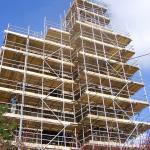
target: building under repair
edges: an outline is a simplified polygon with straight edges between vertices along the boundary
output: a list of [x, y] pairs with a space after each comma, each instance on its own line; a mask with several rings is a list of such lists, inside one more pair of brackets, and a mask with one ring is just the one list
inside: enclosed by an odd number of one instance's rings
[[[44, 33], [33, 32], [29, 27], [27, 29], [9, 25], [5, 31], [4, 41], [1, 48], [0, 63], [0, 103], [8, 106], [8, 112], [4, 114], [8, 121], [14, 120], [18, 125], [11, 143], [19, 150], [25, 149], [38, 150], [131, 150], [148, 150], [150, 122], [146, 116], [149, 112], [149, 106], [140, 70], [136, 60], [132, 58], [135, 53], [130, 43], [132, 41], [129, 35], [125, 35], [113, 30], [110, 25], [110, 20], [107, 11], [107, 7], [103, 4], [97, 4], [91, 1], [81, 0], [74, 0], [71, 4], [63, 19], [61, 21], [61, 25], [56, 27], [45, 19], [44, 22]], [[142, 111], [145, 115], [141, 115]]]

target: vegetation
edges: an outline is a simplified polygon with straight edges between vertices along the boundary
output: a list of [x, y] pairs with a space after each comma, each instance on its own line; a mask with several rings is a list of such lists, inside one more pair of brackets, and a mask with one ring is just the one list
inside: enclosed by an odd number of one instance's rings
[[11, 122], [7, 120], [7, 118], [2, 115], [7, 112], [8, 108], [6, 105], [0, 105], [0, 149], [5, 150], [10, 150], [14, 148], [11, 146], [10, 147], [10, 142], [13, 136], [13, 133], [16, 128], [16, 123], [11, 120]]

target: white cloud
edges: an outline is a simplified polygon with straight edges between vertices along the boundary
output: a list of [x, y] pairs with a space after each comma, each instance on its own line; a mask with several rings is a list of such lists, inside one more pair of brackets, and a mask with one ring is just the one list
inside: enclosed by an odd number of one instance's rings
[[[150, 0], [102, 0], [108, 5], [111, 21], [112, 19], [112, 26], [116, 29], [121, 32], [129, 32], [133, 40], [133, 44], [135, 48], [136, 53], [137, 51], [136, 55], [141, 55], [150, 52], [150, 8]], [[150, 62], [150, 56], [145, 57], [140, 59], [141, 60], [140, 63], [142, 63], [144, 68], [150, 68], [150, 66], [148, 62]], [[96, 0], [99, 1], [101, 2], [101, 0]]]

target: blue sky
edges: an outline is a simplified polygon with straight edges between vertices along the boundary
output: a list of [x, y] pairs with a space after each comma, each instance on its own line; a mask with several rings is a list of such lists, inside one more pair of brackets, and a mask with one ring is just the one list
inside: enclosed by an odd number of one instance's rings
[[[60, 15], [69, 7], [71, 0], [0, 0], [0, 43], [2, 42], [3, 36], [3, 31], [6, 27], [8, 23], [18, 26], [26, 28], [29, 24], [31, 28], [31, 29], [39, 32], [44, 29], [43, 28], [43, 22], [45, 15], [50, 21], [55, 22], [59, 22]], [[145, 41], [145, 43], [144, 44], [142, 40], [144, 39], [139, 35], [141, 34], [136, 34], [134, 33], [138, 33], [139, 29], [142, 29], [143, 24], [147, 24], [146, 21], [146, 16], [142, 15], [145, 12], [145, 14], [150, 13], [144, 11], [139, 11], [141, 7], [142, 9], [143, 10], [148, 9], [148, 5], [150, 7], [146, 1], [148, 2], [150, 0], [143, 0], [145, 1], [145, 5], [140, 4], [141, 0], [133, 0], [132, 2], [136, 2], [138, 3], [131, 3], [131, 1], [129, 0], [124, 1], [116, 0], [117, 1], [109, 0], [104, 1], [107, 3], [110, 8], [111, 16], [114, 24], [118, 28], [124, 27], [128, 23], [129, 30], [128, 28], [128, 30], [134, 38], [133, 42], [137, 40], [137, 42], [135, 42], [137, 52], [139, 55], [147, 52], [150, 51], [149, 41]], [[141, 59], [140, 63], [142, 67], [142, 72], [149, 98], [150, 96], [150, 70], [150, 66], [148, 62], [150, 60], [150, 56]], [[142, 32], [144, 37], [149, 37], [143, 33], [146, 33], [147, 33], [146, 29], [150, 29], [148, 28], [143, 27], [143, 28], [145, 32]], [[142, 18], [142, 22], [139, 26], [138, 19]], [[134, 11], [135, 13], [131, 16], [133, 9]], [[138, 23], [139, 27], [140, 28], [135, 28], [136, 27]], [[134, 8], [131, 8], [132, 4], [133, 4]], [[137, 12], [140, 12], [140, 17], [139, 15]], [[143, 43], [140, 46], [139, 43]], [[127, 9], [128, 7], [128, 11], [126, 11]], [[124, 19], [123, 21], [120, 19]], [[136, 19], [135, 23], [134, 19]], [[124, 24], [120, 24], [120, 22], [122, 23]], [[130, 29], [130, 25], [132, 25], [131, 27]], [[134, 29], [134, 32], [132, 32], [133, 30]], [[141, 37], [142, 39], [139, 38]], [[143, 47], [144, 49], [141, 48]]]
[[1, 31], [0, 38], [1, 40], [3, 34], [2, 32], [6, 27], [9, 22], [10, 24], [26, 28], [29, 24], [31, 28], [31, 29], [36, 31], [40, 31], [43, 30], [43, 22], [45, 15], [50, 21], [54, 22], [58, 22], [59, 18], [60, 18], [60, 14], [63, 14], [64, 10], [70, 5], [70, 0], [0, 0], [0, 33]]

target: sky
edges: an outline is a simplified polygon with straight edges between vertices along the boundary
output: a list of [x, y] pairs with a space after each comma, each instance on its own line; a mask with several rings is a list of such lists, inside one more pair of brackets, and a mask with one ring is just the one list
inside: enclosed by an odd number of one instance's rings
[[[60, 15], [63, 16], [64, 11], [69, 7], [71, 0], [0, 0], [0, 43], [2, 43], [3, 35], [3, 30], [6, 29], [8, 23], [14, 25], [27, 28], [29, 25], [32, 30], [39, 31], [37, 32], [43, 31], [43, 21], [45, 16], [52, 22], [59, 22]], [[103, 0], [107, 5], [109, 9], [108, 13], [109, 13], [112, 23], [114, 29], [120, 32], [129, 33], [133, 40], [132, 44], [134, 44], [135, 50], [137, 56], [143, 54], [150, 52], [150, 21], [149, 17], [150, 11], [150, 0]], [[149, 99], [150, 97], [150, 56], [140, 58], [139, 63], [142, 69], [142, 73], [145, 84], [147, 91]]]

